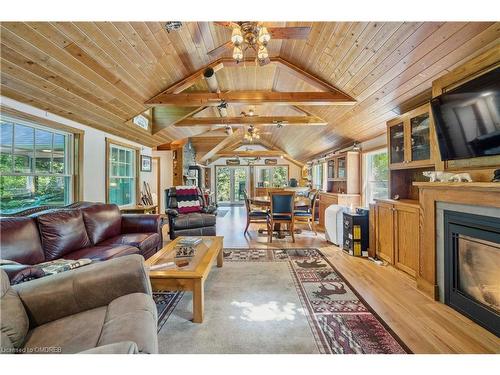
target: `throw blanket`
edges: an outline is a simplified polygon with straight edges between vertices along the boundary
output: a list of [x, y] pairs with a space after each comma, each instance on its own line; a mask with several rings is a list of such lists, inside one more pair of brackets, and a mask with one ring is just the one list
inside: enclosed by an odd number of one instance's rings
[[197, 187], [189, 186], [176, 186], [176, 196], [178, 207], [178, 213], [185, 214], [195, 212], [201, 212], [201, 207]]

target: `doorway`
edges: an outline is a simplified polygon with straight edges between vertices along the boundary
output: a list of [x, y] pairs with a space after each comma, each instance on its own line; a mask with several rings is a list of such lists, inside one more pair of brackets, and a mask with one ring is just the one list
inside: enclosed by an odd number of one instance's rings
[[248, 182], [248, 167], [238, 166], [215, 166], [216, 182], [216, 198], [218, 204], [227, 205], [236, 205], [244, 203], [244, 190], [247, 190]]

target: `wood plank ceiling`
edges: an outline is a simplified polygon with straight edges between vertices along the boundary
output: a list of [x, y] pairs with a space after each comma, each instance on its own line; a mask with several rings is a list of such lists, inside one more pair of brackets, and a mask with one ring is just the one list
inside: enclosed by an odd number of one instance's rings
[[[187, 22], [179, 31], [167, 33], [160, 22], [1, 22], [1, 95], [12, 98], [91, 126], [151, 146], [155, 146], [178, 139], [201, 134], [210, 130], [208, 126], [178, 127], [169, 125], [193, 111], [194, 107], [156, 107], [153, 112], [156, 133], [147, 132], [131, 124], [130, 119], [149, 108], [143, 104], [158, 93], [214, 61], [207, 52], [229, 40], [231, 31], [210, 22]], [[279, 57], [347, 93], [358, 102], [352, 106], [304, 106], [305, 110], [327, 121], [327, 126], [291, 126], [280, 129], [269, 125], [263, 137], [264, 141], [285, 151], [294, 158], [304, 161], [325, 150], [372, 138], [384, 132], [385, 122], [409, 106], [428, 97], [432, 81], [463, 62], [500, 43], [500, 23], [484, 22], [473, 23], [461, 22], [360, 22], [324, 23], [291, 22], [267, 24], [277, 26], [313, 26], [308, 40], [271, 40], [269, 47], [270, 57]], [[319, 91], [314, 87], [276, 64], [260, 67], [241, 64], [234, 67], [226, 67], [215, 73], [222, 91], [260, 90], [267, 91]], [[259, 116], [298, 116], [298, 110], [285, 106], [259, 105], [254, 109]], [[237, 116], [248, 107], [235, 105], [228, 109], [228, 116]], [[206, 82], [200, 80], [186, 91], [207, 91]], [[216, 116], [215, 108], [207, 108], [195, 116]], [[218, 135], [205, 144], [219, 140], [225, 135]], [[221, 57], [231, 57], [230, 51]], [[204, 144], [199, 138], [196, 143]]]

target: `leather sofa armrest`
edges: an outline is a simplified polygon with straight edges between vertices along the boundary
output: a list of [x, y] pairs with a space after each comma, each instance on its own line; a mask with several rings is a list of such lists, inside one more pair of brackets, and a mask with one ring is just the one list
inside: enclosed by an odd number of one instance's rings
[[180, 214], [179, 213], [176, 209], [167, 208], [165, 211], [168, 216], [171, 217], [176, 217]]
[[121, 342], [115, 343], [101, 346], [86, 350], [77, 354], [139, 354], [139, 350], [137, 344], [131, 341], [125, 341]]
[[111, 259], [104, 262], [99, 262], [76, 269], [30, 281], [12, 287], [17, 290], [29, 316], [31, 326], [34, 327], [68, 316], [99, 307], [106, 306], [115, 299], [121, 296], [137, 292], [152, 295], [150, 280], [142, 256], [135, 254]]
[[4, 270], [7, 274], [9, 278], [10, 284], [13, 285], [39, 278], [45, 276], [45, 272], [38, 267], [30, 265], [16, 264], [7, 264], [0, 267], [0, 268]]
[[150, 232], [157, 233], [161, 234], [161, 227], [163, 223], [162, 216], [158, 214], [122, 214], [122, 221], [121, 228], [122, 233], [141, 233]]

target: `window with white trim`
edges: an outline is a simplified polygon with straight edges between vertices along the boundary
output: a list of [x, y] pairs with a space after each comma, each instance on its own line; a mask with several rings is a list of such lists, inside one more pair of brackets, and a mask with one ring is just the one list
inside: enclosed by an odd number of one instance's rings
[[1, 115], [0, 124], [0, 214], [7, 215], [26, 209], [44, 205], [57, 206], [67, 205], [72, 202], [73, 184], [73, 134], [60, 131], [29, 122]]
[[109, 158], [108, 163], [108, 202], [123, 206], [132, 205], [136, 204], [137, 171], [136, 158], [137, 149], [129, 148], [111, 143], [109, 143], [109, 149], [108, 154]]
[[377, 198], [381, 199], [388, 198], [388, 177], [389, 173], [388, 164], [388, 156], [387, 149], [383, 148], [375, 151], [363, 153], [363, 181], [364, 201], [364, 205], [367, 206]]

